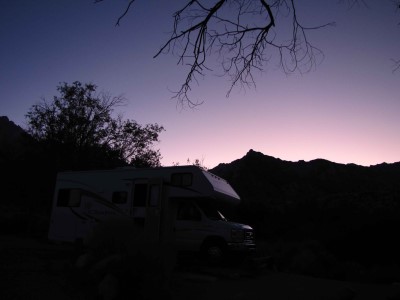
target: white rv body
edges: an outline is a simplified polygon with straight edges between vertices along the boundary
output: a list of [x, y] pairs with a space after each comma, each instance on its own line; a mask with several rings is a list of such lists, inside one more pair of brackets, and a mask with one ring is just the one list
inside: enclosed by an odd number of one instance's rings
[[146, 234], [151, 235], [153, 239], [161, 241], [174, 241], [178, 250], [196, 251], [208, 248], [212, 251], [218, 251], [220, 246], [227, 249], [248, 251], [255, 248], [253, 229], [247, 225], [227, 221], [217, 209], [214, 204], [236, 205], [240, 203], [240, 198], [228, 182], [221, 178], [196, 166], [173, 166], [175, 167], [139, 168], [128, 167], [109, 170], [102, 170], [67, 172], [61, 172], [57, 175], [52, 212], [48, 236], [50, 240], [57, 241], [74, 242], [85, 238], [97, 223], [112, 217], [125, 218], [144, 228]]

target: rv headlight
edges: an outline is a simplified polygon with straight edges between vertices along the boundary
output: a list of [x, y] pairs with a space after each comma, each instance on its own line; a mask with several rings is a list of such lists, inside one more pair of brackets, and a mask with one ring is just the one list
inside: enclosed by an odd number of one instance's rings
[[231, 232], [231, 236], [232, 242], [243, 242], [244, 240], [244, 230], [240, 229], [232, 229]]

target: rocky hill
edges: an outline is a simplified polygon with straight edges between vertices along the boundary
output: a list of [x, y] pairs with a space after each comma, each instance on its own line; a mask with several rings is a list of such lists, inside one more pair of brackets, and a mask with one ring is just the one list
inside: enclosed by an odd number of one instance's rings
[[340, 164], [321, 159], [312, 160], [308, 162], [302, 161], [295, 162], [285, 161], [251, 150], [245, 156], [228, 164], [221, 164], [210, 171], [226, 179], [233, 185], [244, 201], [261, 202], [277, 202], [289, 204], [304, 201], [312, 201], [317, 200], [321, 203], [333, 198], [345, 198], [362, 201], [367, 205], [370, 200], [381, 201], [383, 205], [393, 205], [400, 200], [400, 162], [389, 164], [385, 163], [368, 167], [351, 164]]
[[[242, 202], [233, 214], [234, 217], [253, 226], [258, 236], [273, 241], [299, 242], [312, 241], [319, 247], [340, 261], [350, 261], [364, 266], [376, 264], [380, 266], [387, 264], [400, 264], [398, 256], [400, 249], [396, 238], [400, 230], [400, 163], [382, 164], [366, 167], [353, 164], [340, 164], [321, 159], [293, 162], [285, 161], [251, 150], [245, 156], [228, 164], [221, 164], [210, 171], [228, 180], [241, 197]], [[297, 250], [301, 252], [305, 249]]]
[[9, 120], [7, 116], [0, 116], [0, 141], [2, 142], [6, 141], [10, 142], [18, 138], [24, 131], [21, 127], [17, 125], [13, 122]]
[[24, 130], [13, 122], [9, 120], [7, 116], [0, 116], [0, 163], [12, 159], [16, 158], [20, 155], [23, 150], [23, 138], [25, 134]]

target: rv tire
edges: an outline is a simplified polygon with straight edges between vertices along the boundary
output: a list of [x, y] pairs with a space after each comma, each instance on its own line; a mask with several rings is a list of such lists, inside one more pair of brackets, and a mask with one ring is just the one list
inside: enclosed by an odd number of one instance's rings
[[202, 253], [208, 262], [215, 263], [220, 263], [224, 260], [226, 253], [226, 244], [224, 240], [211, 238], [205, 241], [202, 247]]

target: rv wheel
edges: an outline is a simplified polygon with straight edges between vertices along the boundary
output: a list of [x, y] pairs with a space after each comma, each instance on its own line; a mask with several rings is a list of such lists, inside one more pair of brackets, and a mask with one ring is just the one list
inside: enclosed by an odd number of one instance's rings
[[224, 242], [223, 241], [215, 240], [209, 240], [204, 243], [203, 248], [202, 250], [203, 254], [207, 260], [208, 261], [212, 263], [220, 263], [224, 259], [226, 250], [226, 246]]

